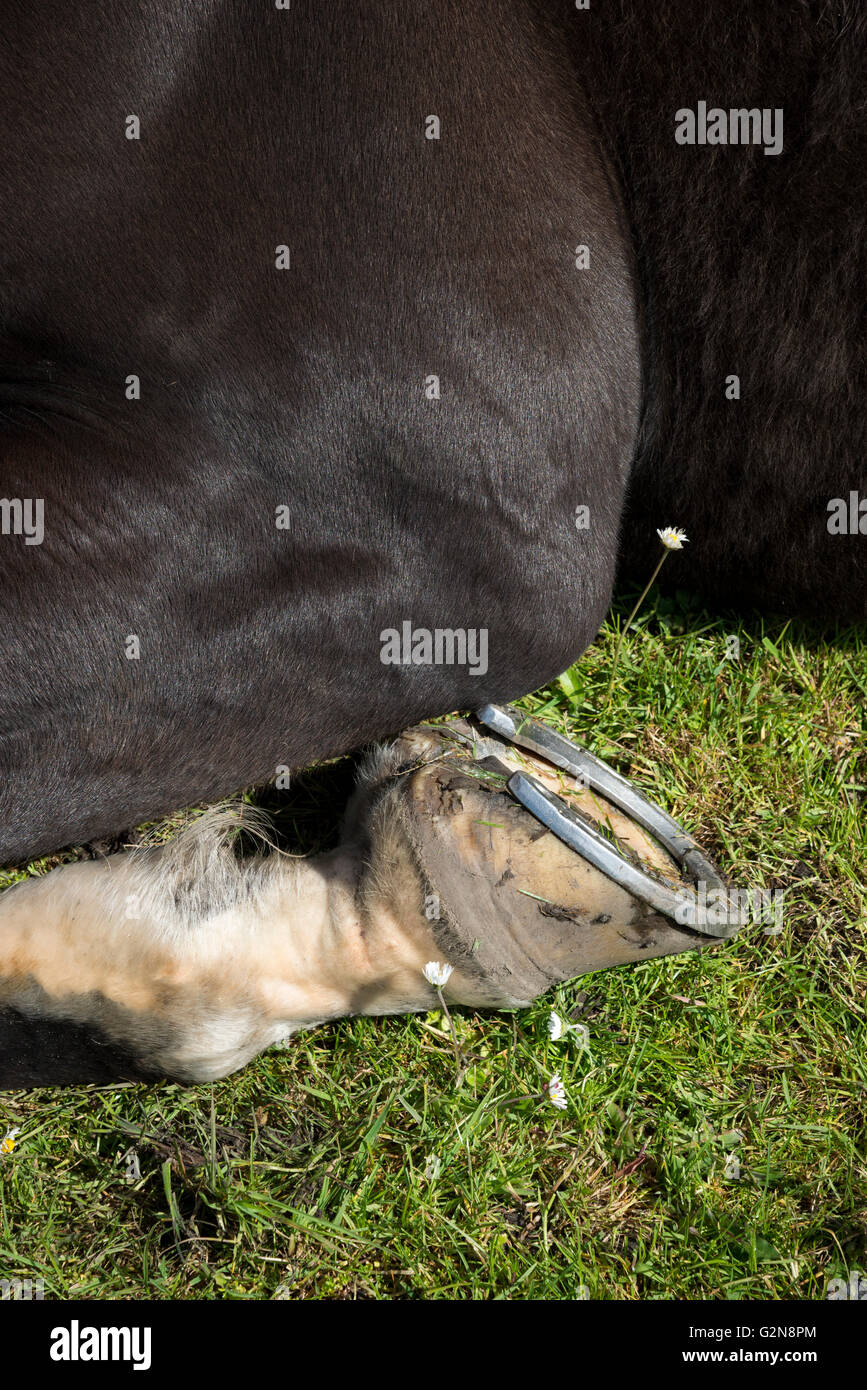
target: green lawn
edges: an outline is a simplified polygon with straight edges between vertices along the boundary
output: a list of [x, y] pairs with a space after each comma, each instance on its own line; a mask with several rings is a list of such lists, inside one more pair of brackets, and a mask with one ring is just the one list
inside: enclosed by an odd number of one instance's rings
[[[782, 933], [751, 926], [720, 948], [583, 977], [513, 1016], [456, 1011], [456, 1023], [473, 1064], [456, 1090], [454, 1054], [440, 1016], [350, 1020], [315, 1031], [216, 1086], [32, 1092], [0, 1096], [0, 1127], [21, 1126], [14, 1153], [0, 1159], [0, 1277], [43, 1277], [46, 1297], [103, 1298], [824, 1298], [828, 1279], [867, 1268], [867, 1013], [867, 834], [865, 830], [867, 650], [863, 636], [841, 631], [834, 643], [783, 622], [709, 619], [684, 598], [662, 600], [654, 593], [624, 642], [610, 705], [604, 698], [619, 625], [632, 605], [621, 603], [597, 641], [561, 680], [523, 703], [649, 788], [712, 852], [735, 885], [786, 889]], [[311, 837], [330, 795], [314, 779], [303, 781], [277, 819], [283, 833]], [[549, 1042], [546, 1024], [551, 1006], [587, 1025], [591, 1045]], [[542, 1100], [502, 1101], [539, 1091], [558, 1069], [569, 1093], [564, 1113]], [[732, 635], [740, 639], [740, 659], [725, 656]]]

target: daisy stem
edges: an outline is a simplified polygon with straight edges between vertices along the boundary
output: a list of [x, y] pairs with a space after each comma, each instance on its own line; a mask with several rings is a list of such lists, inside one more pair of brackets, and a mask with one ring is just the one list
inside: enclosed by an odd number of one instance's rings
[[449, 1011], [444, 999], [441, 986], [437, 986], [437, 993], [442, 1010], [447, 1020], [451, 1036], [459, 1072], [464, 1063], [463, 1055], [461, 1051], [455, 1027]]
[[496, 1108], [498, 1108], [523, 1102], [529, 1100], [541, 1100], [545, 1099], [547, 1093], [546, 1088], [538, 1092], [522, 1094], [502, 1099], [496, 1103]]
[[665, 548], [645, 588], [638, 599], [627, 621], [621, 629], [616, 646], [608, 685], [605, 698], [606, 706], [610, 699], [621, 648], [625, 635], [652, 586], [664, 563], [669, 553], [669, 549]]

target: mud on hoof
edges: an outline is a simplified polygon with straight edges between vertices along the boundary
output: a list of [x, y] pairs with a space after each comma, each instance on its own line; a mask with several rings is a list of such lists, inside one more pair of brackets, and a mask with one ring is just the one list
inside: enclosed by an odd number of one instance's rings
[[516, 770], [527, 771], [616, 840], [637, 863], [676, 889], [681, 885], [680, 868], [646, 833], [595, 792], [577, 789], [568, 777], [540, 760], [477, 734], [462, 721], [431, 737], [421, 751], [421, 731], [412, 731], [425, 764], [392, 790], [393, 815], [403, 830], [425, 893], [426, 910], [438, 955], [456, 967], [448, 991], [458, 1002], [514, 1006], [531, 1002], [555, 983], [598, 969], [707, 945], [706, 938], [663, 917], [602, 874], [536, 821], [506, 790], [506, 779]]
[[208, 813], [170, 844], [66, 866], [0, 895], [0, 1084], [4, 1087], [167, 1076], [184, 1081], [208, 1081], [232, 1072], [265, 1048], [305, 1028], [350, 1014], [380, 1015], [426, 1010], [435, 998], [422, 972], [427, 960], [445, 960], [455, 968], [445, 991], [452, 1002], [489, 1007], [526, 1005], [555, 983], [589, 971], [708, 944], [704, 938], [653, 913], [563, 845], [507, 794], [504, 779], [517, 768], [528, 770], [627, 845], [646, 867], [678, 886], [679, 869], [645, 834], [596, 794], [573, 791], [557, 770], [458, 723], [410, 730], [392, 745], [379, 748], [362, 765], [337, 850], [300, 862], [278, 853], [239, 861], [231, 848], [232, 815]]

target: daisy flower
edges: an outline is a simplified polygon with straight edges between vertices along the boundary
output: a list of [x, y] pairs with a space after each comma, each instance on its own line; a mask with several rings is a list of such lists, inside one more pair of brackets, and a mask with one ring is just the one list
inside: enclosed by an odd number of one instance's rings
[[565, 1110], [567, 1106], [567, 1099], [565, 1087], [558, 1072], [551, 1077], [547, 1087], [549, 1101], [552, 1105], [561, 1110]]
[[621, 626], [614, 654], [605, 700], [607, 704], [611, 697], [617, 665], [624, 637], [631, 625], [670, 552], [683, 549], [684, 544], [688, 543], [688, 538], [682, 528], [670, 526], [656, 530], [663, 546], [662, 554], [647, 584], [631, 612], [624, 626]]
[[562, 1018], [557, 1012], [552, 1010], [548, 1020], [548, 1030], [551, 1041], [561, 1041], [569, 1029]]
[[684, 544], [688, 542], [688, 538], [683, 530], [677, 527], [668, 527], [661, 529], [657, 529], [657, 533], [663, 545], [666, 549], [675, 550], [681, 550]]
[[567, 1023], [557, 1012], [552, 1010], [547, 1023], [550, 1040], [555, 1042], [564, 1040], [570, 1032], [577, 1033], [582, 1048], [589, 1048], [589, 1030], [584, 1024], [576, 1023]]
[[461, 1068], [465, 1065], [456, 1030], [442, 992], [442, 987], [446, 985], [453, 971], [451, 964], [434, 961], [430, 961], [423, 967], [423, 975], [430, 985], [436, 988], [439, 1001], [443, 1012], [447, 1021], [458, 1067], [458, 1075], [461, 1076]]
[[0, 1143], [0, 1154], [5, 1155], [11, 1154], [14, 1150], [17, 1135], [20, 1133], [20, 1127], [8, 1128]]
[[431, 961], [426, 964], [423, 970], [424, 976], [428, 983], [436, 987], [442, 987], [447, 983], [453, 971], [453, 966], [446, 963]]

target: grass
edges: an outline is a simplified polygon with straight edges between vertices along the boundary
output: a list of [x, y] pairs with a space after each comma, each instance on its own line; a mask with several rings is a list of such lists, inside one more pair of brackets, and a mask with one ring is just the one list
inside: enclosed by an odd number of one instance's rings
[[[0, 1124], [21, 1126], [14, 1154], [0, 1158], [0, 1277], [43, 1277], [46, 1298], [778, 1299], [823, 1298], [829, 1278], [867, 1268], [867, 1012], [867, 847], [865, 830], [867, 654], [863, 635], [841, 631], [833, 643], [784, 622], [707, 618], [686, 597], [653, 597], [626, 635], [610, 704], [603, 701], [625, 601], [575, 668], [523, 704], [646, 786], [713, 852], [736, 885], [785, 889], [783, 931], [771, 936], [758, 924], [716, 949], [582, 977], [515, 1015], [452, 1011], [472, 1066], [456, 1090], [454, 1054], [441, 1016], [347, 1020], [303, 1036], [215, 1086], [31, 1092], [0, 1096]], [[334, 785], [307, 779], [277, 815], [284, 836], [314, 837]], [[587, 1025], [591, 1044], [549, 1042], [546, 1023], [550, 1007]], [[540, 1090], [555, 1069], [562, 1073], [570, 1103], [563, 1113], [539, 1099], [499, 1103]]]

